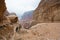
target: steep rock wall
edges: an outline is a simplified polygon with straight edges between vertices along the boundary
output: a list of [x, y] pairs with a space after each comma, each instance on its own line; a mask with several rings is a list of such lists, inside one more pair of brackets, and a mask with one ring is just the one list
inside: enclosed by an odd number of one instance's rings
[[53, 22], [60, 21], [60, 17], [59, 19], [60, 15], [60, 0], [41, 0], [41, 1], [38, 6], [34, 12], [33, 19], [34, 20], [41, 22]]

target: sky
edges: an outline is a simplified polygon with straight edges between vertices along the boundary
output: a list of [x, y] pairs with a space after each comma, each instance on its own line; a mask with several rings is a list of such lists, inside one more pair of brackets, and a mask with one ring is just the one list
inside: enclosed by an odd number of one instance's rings
[[6, 1], [7, 10], [10, 12], [15, 12], [19, 18], [21, 16], [25, 13], [24, 12], [32, 10], [35, 10], [38, 5], [40, 1], [41, 0], [6, 0], [5, 3]]

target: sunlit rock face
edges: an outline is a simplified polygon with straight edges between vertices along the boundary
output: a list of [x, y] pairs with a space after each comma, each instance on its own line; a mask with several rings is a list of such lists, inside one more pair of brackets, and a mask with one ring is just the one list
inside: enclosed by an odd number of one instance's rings
[[[15, 40], [60, 40], [60, 26], [59, 28], [60, 24], [60, 23], [40, 23], [38, 24], [33, 26], [28, 30], [23, 29], [21, 30], [19, 35], [17, 34], [15, 38], [17, 39]], [[17, 37], [17, 35], [18, 35], [18, 36]]]
[[7, 17], [2, 21], [4, 22], [0, 24], [0, 40], [14, 40], [15, 34], [16, 33], [18, 33], [21, 27], [20, 23], [19, 25], [18, 17], [15, 15], [9, 15], [4, 17]]
[[7, 16], [11, 22], [12, 23], [16, 23], [18, 21], [18, 17], [14, 15], [11, 15]]
[[60, 0], [41, 0], [41, 1], [38, 6], [34, 12], [33, 19], [40, 22], [59, 22], [60, 20], [59, 16], [60, 18]]
[[[6, 16], [6, 19], [4, 20], [3, 21], [2, 27], [0, 24], [1, 28], [0, 26], [0, 35], [2, 33], [1, 38], [3, 35], [3, 39], [4, 38], [7, 40], [14, 40], [15, 34], [16, 33], [18, 33], [21, 27], [20, 22], [19, 24], [18, 17], [15, 15], [10, 15]], [[3, 30], [4, 31], [2, 31], [2, 30]], [[5, 37], [5, 35], [6, 35], [6, 36]]]
[[6, 11], [5, 0], [0, 0], [0, 21], [2, 21], [4, 13], [5, 9]]

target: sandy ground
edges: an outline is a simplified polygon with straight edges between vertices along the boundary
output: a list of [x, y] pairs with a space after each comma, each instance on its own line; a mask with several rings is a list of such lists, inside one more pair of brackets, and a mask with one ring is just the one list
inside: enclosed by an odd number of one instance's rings
[[21, 29], [19, 33], [16, 33], [15, 38], [15, 40], [60, 40], [60, 23], [40, 23], [36, 25], [31, 27], [30, 29]]

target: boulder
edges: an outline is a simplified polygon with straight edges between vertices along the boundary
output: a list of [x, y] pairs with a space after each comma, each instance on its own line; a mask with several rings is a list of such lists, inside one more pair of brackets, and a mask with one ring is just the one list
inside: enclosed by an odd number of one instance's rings
[[15, 32], [19, 32], [21, 27], [22, 27], [20, 23], [19, 22], [18, 18], [15, 14], [13, 15], [8, 15], [7, 17], [9, 21], [10, 19], [10, 25], [13, 25], [14, 29]]
[[12, 23], [14, 23], [18, 21], [18, 17], [15, 15], [11, 15], [7, 16], [11, 22]]

